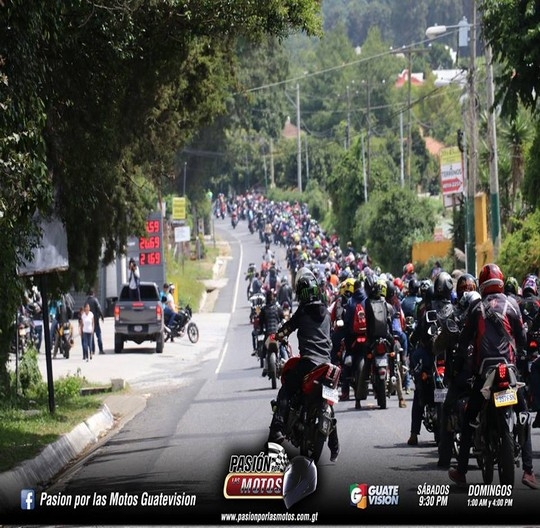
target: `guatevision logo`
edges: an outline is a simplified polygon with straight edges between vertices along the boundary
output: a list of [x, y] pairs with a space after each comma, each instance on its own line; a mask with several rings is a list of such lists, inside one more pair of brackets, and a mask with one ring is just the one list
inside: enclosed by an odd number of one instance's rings
[[399, 505], [399, 485], [369, 485], [365, 484], [349, 484], [349, 494], [351, 506], [361, 509], [365, 509], [369, 505], [381, 506], [382, 505]]

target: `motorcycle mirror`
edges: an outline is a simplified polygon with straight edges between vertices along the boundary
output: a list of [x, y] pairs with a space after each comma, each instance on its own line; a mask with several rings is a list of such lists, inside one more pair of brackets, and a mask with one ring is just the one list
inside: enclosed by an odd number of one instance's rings
[[439, 320], [438, 319], [436, 310], [428, 310], [425, 315], [426, 315], [426, 321], [429, 323], [435, 323]]

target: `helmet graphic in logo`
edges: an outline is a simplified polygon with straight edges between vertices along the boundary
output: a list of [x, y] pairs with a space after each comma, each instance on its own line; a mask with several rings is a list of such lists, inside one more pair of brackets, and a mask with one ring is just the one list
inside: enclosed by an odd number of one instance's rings
[[315, 491], [317, 486], [317, 468], [313, 460], [304, 456], [296, 456], [286, 468], [283, 477], [283, 498], [287, 509]]

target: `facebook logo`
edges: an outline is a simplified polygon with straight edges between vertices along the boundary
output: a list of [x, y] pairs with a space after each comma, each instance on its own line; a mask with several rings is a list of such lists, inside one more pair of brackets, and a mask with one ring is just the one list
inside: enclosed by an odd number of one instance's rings
[[34, 489], [21, 489], [21, 510], [33, 510], [35, 507], [35, 499], [36, 495]]

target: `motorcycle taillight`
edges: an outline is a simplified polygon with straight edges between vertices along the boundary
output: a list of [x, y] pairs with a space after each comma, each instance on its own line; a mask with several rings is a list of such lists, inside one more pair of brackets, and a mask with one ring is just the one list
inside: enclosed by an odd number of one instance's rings
[[537, 341], [533, 340], [531, 340], [529, 344], [529, 347], [532, 348], [538, 348], [538, 344]]
[[507, 365], [504, 363], [500, 363], [498, 366], [498, 385], [500, 389], [503, 389], [508, 388], [509, 384], [509, 379]]
[[382, 354], [386, 353], [386, 347], [384, 342], [383, 341], [379, 341], [376, 345], [376, 353], [378, 354]]

